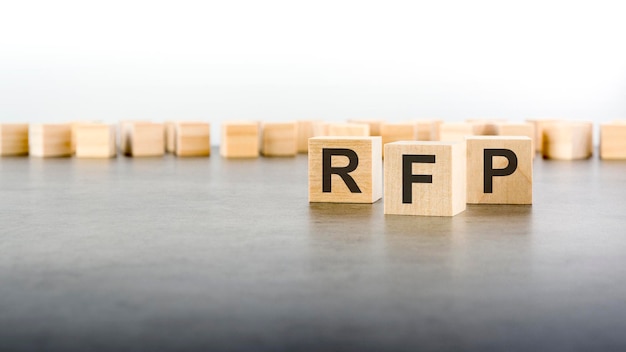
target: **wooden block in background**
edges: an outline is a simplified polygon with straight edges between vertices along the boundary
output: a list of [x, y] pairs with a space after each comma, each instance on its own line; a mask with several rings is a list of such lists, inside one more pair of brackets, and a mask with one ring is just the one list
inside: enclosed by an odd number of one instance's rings
[[121, 138], [125, 141], [125, 148], [122, 150], [125, 155], [136, 157], [146, 157], [163, 156], [165, 151], [164, 126], [162, 123], [143, 122], [124, 122], [122, 129], [122, 134]]
[[626, 121], [617, 121], [610, 123], [605, 123], [600, 125], [600, 158], [606, 160], [626, 160]]
[[319, 131], [319, 125], [323, 124], [323, 121], [311, 120], [298, 120], [297, 123], [297, 127], [298, 135], [297, 140], [298, 148], [298, 153], [308, 153], [308, 139], [316, 136], [316, 132]]
[[493, 135], [497, 135], [497, 125], [508, 121], [505, 119], [494, 119], [496, 118], [490, 119], [480, 118], [478, 119], [466, 119], [466, 122], [472, 124], [473, 128], [473, 135], [482, 135], [486, 136]]
[[374, 203], [382, 197], [382, 157], [381, 153], [382, 139], [378, 136], [370, 136], [368, 137], [316, 137], [309, 139], [309, 153], [308, 157], [309, 173], [309, 202], [346, 203]]
[[[383, 123], [381, 126], [381, 133], [383, 148], [386, 144], [399, 141], [413, 141], [417, 140], [417, 134], [418, 134], [416, 122], [403, 122], [399, 123]], [[383, 158], [384, 156], [384, 148], [383, 150]]]
[[363, 124], [367, 124], [369, 127], [370, 136], [381, 136], [381, 126], [384, 121], [382, 120], [357, 119], [351, 119], [347, 121], [350, 123]]
[[164, 122], [165, 144], [165, 151], [169, 153], [174, 153], [175, 151], [176, 139], [176, 131], [175, 127], [176, 121], [166, 121]]
[[593, 148], [592, 134], [594, 125], [590, 122], [576, 122], [562, 121], [558, 122], [547, 123], [543, 125], [543, 144], [542, 151], [544, 159], [575, 160], [588, 158], [592, 156]]
[[262, 139], [261, 142], [261, 154], [265, 156], [276, 156], [280, 157], [293, 156], [297, 154], [297, 122], [263, 122], [261, 126]]
[[466, 209], [466, 150], [464, 142], [402, 141], [385, 145], [384, 174], [384, 213], [402, 215], [445, 216], [454, 216]]
[[94, 123], [82, 123], [73, 126], [74, 130], [76, 147], [75, 153], [77, 158], [110, 158], [116, 156], [116, 131], [115, 126], [106, 124]]
[[465, 142], [465, 137], [474, 135], [474, 127], [472, 123], [462, 122], [450, 122], [440, 124], [439, 128], [440, 136], [440, 141], [449, 142]]
[[2, 123], [0, 126], [0, 156], [12, 156], [27, 155], [29, 151], [28, 134], [29, 129], [28, 124], [22, 123]]
[[241, 121], [237, 122], [233, 121], [222, 122], [221, 134], [220, 155], [226, 158], [255, 158], [259, 156], [260, 130], [258, 122], [247, 122]]
[[498, 123], [496, 126], [497, 136], [525, 136], [531, 139], [533, 154], [532, 152], [534, 158], [536, 148], [535, 143], [536, 136], [535, 133], [535, 124], [528, 122], [515, 123], [507, 122], [502, 123]]
[[330, 123], [326, 126], [327, 130], [326, 136], [370, 136], [370, 128], [368, 124], [358, 123]]
[[536, 118], [534, 119], [526, 119], [526, 121], [534, 125], [535, 135], [534, 142], [535, 148], [538, 153], [542, 153], [543, 145], [543, 131], [545, 126], [552, 123], [558, 122], [562, 122], [562, 119], [546, 118]]
[[175, 143], [174, 151], [176, 156], [183, 157], [189, 157], [210, 156], [211, 149], [210, 134], [210, 124], [206, 122], [192, 122], [180, 121], [175, 123], [174, 127]]
[[68, 122], [61, 124], [31, 124], [29, 127], [29, 151], [30, 155], [40, 157], [64, 157], [71, 156], [72, 152], [71, 147], [71, 141], [72, 137], [71, 126]]
[[440, 141], [440, 126], [444, 121], [437, 119], [420, 119], [416, 121], [417, 125], [417, 140], [422, 141]]
[[533, 163], [532, 163], [534, 151], [530, 137], [524, 136], [474, 136], [467, 138], [467, 203], [476, 204], [532, 204]]

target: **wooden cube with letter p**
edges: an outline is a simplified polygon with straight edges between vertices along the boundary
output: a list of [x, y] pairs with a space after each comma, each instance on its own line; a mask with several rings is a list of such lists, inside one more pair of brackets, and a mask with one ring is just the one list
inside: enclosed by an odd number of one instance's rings
[[467, 179], [467, 202], [475, 204], [532, 204], [532, 161], [534, 152], [531, 138], [523, 136], [474, 136], [467, 138], [467, 162], [468, 166]]
[[454, 216], [466, 209], [466, 151], [464, 142], [405, 141], [385, 144], [384, 175], [384, 214], [438, 216]]
[[380, 136], [368, 137], [330, 137], [314, 137], [309, 139], [309, 153], [308, 157], [309, 167], [309, 202], [346, 203], [374, 203], [382, 197], [382, 140]]

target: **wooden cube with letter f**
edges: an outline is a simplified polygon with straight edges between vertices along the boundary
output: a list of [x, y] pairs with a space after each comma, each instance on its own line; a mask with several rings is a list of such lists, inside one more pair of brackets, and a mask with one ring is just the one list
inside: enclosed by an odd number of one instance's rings
[[309, 164], [309, 202], [345, 203], [374, 203], [382, 197], [382, 137], [310, 137], [308, 146], [309, 154], [308, 158]]
[[442, 216], [454, 216], [466, 209], [466, 151], [464, 142], [399, 141], [385, 145], [384, 174], [384, 213], [400, 215]]

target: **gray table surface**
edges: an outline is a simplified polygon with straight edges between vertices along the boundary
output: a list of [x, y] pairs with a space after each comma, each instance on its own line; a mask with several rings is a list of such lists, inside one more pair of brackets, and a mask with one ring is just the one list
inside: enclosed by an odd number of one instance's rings
[[0, 350], [46, 351], [301, 350], [387, 350], [625, 350], [626, 342], [626, 162], [605, 162], [595, 159], [571, 162], [535, 160], [534, 206], [469, 206], [465, 212], [453, 218], [399, 216], [384, 216], [381, 200], [373, 205], [309, 204], [307, 200], [307, 157], [224, 160], [214, 151], [210, 158], [178, 159], [174, 157], [135, 159], [120, 157], [111, 160], [0, 158]]

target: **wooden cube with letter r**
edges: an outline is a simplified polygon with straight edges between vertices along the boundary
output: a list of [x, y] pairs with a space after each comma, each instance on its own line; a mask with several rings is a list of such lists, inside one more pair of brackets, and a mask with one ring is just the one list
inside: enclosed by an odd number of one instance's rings
[[531, 138], [524, 136], [473, 136], [467, 138], [467, 161], [468, 165], [467, 180], [467, 202], [475, 204], [532, 204], [532, 192], [533, 172], [532, 163], [534, 151]]
[[309, 139], [309, 153], [308, 157], [309, 167], [309, 202], [346, 203], [374, 203], [382, 197], [382, 140], [380, 136], [368, 137], [327, 137], [314, 137]]
[[435, 216], [454, 216], [466, 209], [466, 151], [464, 142], [406, 141], [385, 144], [384, 175], [384, 214]]

